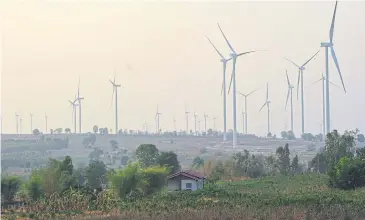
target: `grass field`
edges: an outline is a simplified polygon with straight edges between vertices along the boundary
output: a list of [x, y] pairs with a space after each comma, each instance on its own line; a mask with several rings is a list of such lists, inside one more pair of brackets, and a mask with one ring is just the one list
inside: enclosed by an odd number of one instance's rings
[[[289, 177], [269, 177], [258, 179], [253, 179], [234, 182], [221, 182], [214, 185], [208, 185], [202, 190], [194, 192], [179, 192], [171, 193], [163, 192], [133, 201], [119, 201], [115, 207], [109, 207], [108, 211], [96, 210], [74, 210], [74, 213], [81, 213], [73, 216], [62, 214], [42, 215], [38, 212], [38, 219], [47, 219], [47, 216], [57, 219], [149, 219], [157, 220], [170, 219], [178, 220], [185, 219], [301, 219], [364, 219], [365, 215], [365, 188], [348, 191], [343, 191], [334, 189], [330, 189], [326, 186], [327, 182], [327, 177], [323, 175], [309, 174]], [[66, 207], [64, 203], [62, 207]]]

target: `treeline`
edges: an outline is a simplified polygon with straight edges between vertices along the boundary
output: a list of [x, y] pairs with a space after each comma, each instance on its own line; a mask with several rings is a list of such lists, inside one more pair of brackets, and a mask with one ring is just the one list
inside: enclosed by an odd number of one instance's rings
[[1, 184], [1, 193], [3, 201], [21, 200], [22, 201], [33, 201], [46, 200], [57, 195], [62, 195], [70, 190], [77, 191], [95, 198], [98, 193], [107, 188], [113, 191], [119, 198], [123, 198], [133, 196], [150, 194], [159, 190], [164, 186], [166, 176], [180, 169], [180, 165], [174, 152], [160, 152], [154, 145], [144, 144], [139, 146], [136, 152], [136, 157], [139, 162], [130, 163], [123, 169], [113, 170], [115, 169], [107, 170], [107, 166], [101, 160], [91, 160], [88, 166], [75, 169], [70, 156], [66, 156], [64, 160], [49, 159], [46, 167], [32, 170], [29, 180], [23, 182], [19, 177], [13, 176], [2, 176]]

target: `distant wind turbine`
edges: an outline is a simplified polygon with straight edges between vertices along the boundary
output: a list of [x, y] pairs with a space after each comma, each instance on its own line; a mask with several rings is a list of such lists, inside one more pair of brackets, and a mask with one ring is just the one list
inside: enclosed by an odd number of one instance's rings
[[177, 131], [176, 126], [176, 120], [174, 115], [173, 120], [173, 124], [175, 133]]
[[159, 136], [160, 132], [160, 115], [163, 113], [159, 112], [158, 104], [157, 107], [157, 108], [155, 116], [156, 123], [157, 133]]
[[19, 127], [19, 134], [22, 134], [22, 124], [23, 120], [20, 116], [19, 123], [20, 126]]
[[115, 94], [115, 131], [116, 133], [114, 134], [117, 134], [119, 130], [118, 129], [118, 96], [117, 98], [118, 94], [118, 88], [122, 86], [120, 84], [116, 84], [116, 80], [115, 82], [116, 76], [114, 72], [114, 78], [112, 82], [109, 78], [109, 80], [113, 87], [112, 99], [113, 101], [114, 92]]
[[303, 71], [305, 70], [305, 66], [321, 51], [319, 49], [315, 54], [302, 65], [300, 66], [295, 63], [292, 61], [286, 58], [285, 59], [294, 65], [298, 68], [298, 76], [297, 93], [297, 98], [298, 100], [299, 88], [299, 83], [301, 83], [300, 88], [301, 86], [301, 119], [302, 125], [301, 129], [302, 133], [305, 133], [305, 126], [304, 109], [304, 96], [303, 79]]
[[196, 112], [194, 112], [194, 121], [195, 127], [194, 125], [195, 130], [195, 134], [197, 137], [197, 118], [198, 114], [197, 116]]
[[207, 123], [207, 118], [208, 116], [205, 112], [204, 114], [204, 120], [205, 134], [207, 131], [207, 124], [206, 121]]
[[[312, 85], [318, 83], [320, 81], [322, 81], [322, 114], [323, 120], [322, 118], [323, 134], [325, 137], [326, 133], [326, 116], [325, 111], [326, 107], [325, 102], [326, 104], [325, 95], [325, 78], [322, 73], [322, 77], [318, 80], [312, 83]], [[340, 88], [339, 86], [335, 84], [330, 81], [329, 82], [330, 84], [338, 88]]]
[[243, 127], [242, 134], [245, 134], [245, 114], [242, 108], [242, 127], [243, 125], [242, 129]]
[[19, 114], [17, 113], [15, 113], [16, 121], [16, 133], [19, 134], [19, 127], [18, 123], [19, 119]]
[[73, 101], [68, 100], [70, 104], [71, 107], [72, 105], [72, 121], [74, 125], [74, 132], [76, 135], [77, 129], [77, 125], [76, 114], [77, 106], [78, 106], [77, 102], [78, 100], [76, 99]]
[[223, 95], [223, 122], [224, 126], [223, 131], [223, 141], [226, 141], [227, 139], [227, 133], [226, 114], [226, 76], [226, 65], [228, 61], [232, 59], [233, 58], [225, 58], [214, 45], [208, 37], [207, 38], [208, 40], [218, 54], [221, 58], [220, 61], [223, 65], [223, 75], [222, 86], [221, 95]]
[[[80, 97], [80, 79], [79, 77], [78, 87], [76, 100], [78, 101], [79, 113], [79, 133], [82, 133], [82, 108], [81, 101], [85, 99], [82, 97]], [[76, 122], [75, 123], [76, 125]]]
[[288, 91], [286, 100], [285, 109], [287, 108], [287, 105], [289, 98], [290, 95], [290, 103], [291, 119], [291, 131], [294, 132], [293, 127], [293, 102], [292, 91], [294, 87], [290, 82], [287, 72], [287, 69], [286, 71], [286, 75], [288, 86]]
[[330, 106], [329, 85], [329, 70], [328, 59], [329, 61], [328, 54], [328, 48], [332, 49], [331, 50], [331, 54], [342, 83], [343, 88], [346, 94], [346, 91], [344, 83], [340, 69], [336, 55], [333, 46], [334, 46], [333, 41], [334, 28], [336, 13], [337, 8], [337, 4], [338, 2], [336, 1], [330, 29], [329, 34], [330, 42], [322, 42], [320, 46], [325, 48], [325, 59], [326, 74], [325, 78], [326, 82], [326, 131], [329, 132], [331, 131], [331, 127]]
[[244, 96], [245, 100], [245, 129], [244, 129], [246, 134], [248, 134], [248, 110], [247, 111], [248, 105], [247, 98], [256, 91], [258, 90], [256, 89], [250, 92], [251, 93], [246, 94], [239, 92], [238, 93], [243, 96]]
[[191, 112], [188, 112], [186, 106], [185, 108], [186, 122], [186, 131], [188, 136], [189, 134], [189, 122], [188, 124], [189, 120], [189, 113]]
[[34, 114], [33, 116], [32, 112], [30, 112], [30, 123], [31, 135], [33, 132], [33, 118]]
[[233, 63], [233, 67], [232, 72], [229, 89], [230, 90], [231, 85], [233, 82], [233, 148], [236, 148], [237, 144], [237, 129], [236, 110], [236, 74], [235, 76], [236, 70], [235, 72], [236, 66], [236, 61], [238, 57], [243, 55], [255, 52], [257, 51], [251, 51], [240, 53], [237, 54], [233, 48], [224, 34], [221, 28], [218, 23], [218, 26], [223, 36], [231, 51], [230, 55], [232, 59]]
[[217, 119], [214, 115], [213, 118], [213, 125], [214, 131], [216, 128], [216, 119]]
[[265, 106], [267, 107], [268, 121], [268, 132], [266, 133], [270, 133], [270, 105], [271, 101], [269, 101], [269, 95], [268, 84], [267, 82], [267, 87], [266, 100], [264, 104], [260, 109], [260, 112]]
[[45, 133], [49, 132], [48, 131], [48, 117], [46, 113], [45, 114], [45, 129], [46, 129]]

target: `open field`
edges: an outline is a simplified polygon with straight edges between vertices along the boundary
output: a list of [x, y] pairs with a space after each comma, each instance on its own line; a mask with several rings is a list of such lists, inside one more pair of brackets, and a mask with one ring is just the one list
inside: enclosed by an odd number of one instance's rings
[[[46, 216], [51, 216], [55, 219], [148, 219], [162, 219], [234, 219], [293, 219], [297, 220], [314, 219], [357, 219], [364, 219], [365, 213], [365, 188], [347, 191], [327, 188], [327, 179], [326, 175], [307, 174], [288, 177], [280, 176], [246, 180], [234, 182], [221, 182], [214, 185], [208, 185], [202, 190], [194, 192], [179, 192], [171, 193], [163, 192], [131, 201], [120, 201], [104, 210], [74, 210], [73, 203], [57, 202], [58, 206], [62, 208], [62, 212], [53, 212], [48, 211], [47, 215], [41, 212], [32, 213], [28, 212], [31, 216], [46, 219]], [[68, 207], [74, 212], [66, 212]], [[5, 220], [11, 215], [4, 215]], [[25, 217], [29, 215], [21, 214]]]
[[[205, 159], [210, 160], [225, 159], [234, 153], [231, 141], [223, 142], [220, 137], [196, 137], [192, 136], [186, 137], [181, 136], [175, 137], [151, 136], [126, 136], [104, 135], [96, 135], [96, 141], [93, 147], [101, 148], [105, 153], [113, 151], [108, 141], [113, 140], [119, 142], [119, 148], [123, 148], [128, 150], [132, 154], [140, 144], [155, 144], [160, 151], [174, 151], [178, 156], [178, 158], [183, 168], [189, 168], [195, 156], [200, 156]], [[86, 148], [81, 142], [89, 135], [83, 134], [62, 134], [46, 135], [45, 139], [53, 138], [62, 139], [68, 138], [68, 147], [60, 149], [52, 149], [45, 146], [39, 146], [38, 137], [31, 135], [22, 135], [20, 136], [8, 134], [2, 134], [2, 158], [14, 156], [14, 153], [21, 151], [21, 153], [43, 151], [42, 159], [47, 159], [48, 157], [60, 159], [67, 155], [72, 155], [75, 165], [88, 163], [88, 157], [93, 148]], [[249, 150], [252, 154], [260, 154], [267, 155], [274, 154], [277, 147], [282, 146], [286, 143], [289, 143], [292, 157], [298, 153], [299, 159], [303, 164], [312, 159], [319, 150], [325, 143], [304, 141], [300, 139], [294, 140], [270, 139], [264, 139], [248, 137], [239, 137], [237, 151]], [[7, 171], [19, 173], [19, 169], [15, 167], [9, 167]], [[206, 148], [206, 153], [201, 154], [200, 150]], [[117, 163], [116, 167], [120, 166]]]

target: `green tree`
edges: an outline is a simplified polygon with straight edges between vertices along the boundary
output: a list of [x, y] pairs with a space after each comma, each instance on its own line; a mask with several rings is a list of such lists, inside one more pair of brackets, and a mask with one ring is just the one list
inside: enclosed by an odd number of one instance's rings
[[288, 137], [288, 133], [286, 131], [282, 131], [281, 133], [281, 137], [284, 139], [287, 139]]
[[33, 135], [39, 135], [40, 133], [39, 129], [35, 129], [32, 131]]
[[313, 141], [315, 138], [313, 134], [309, 133], [303, 133], [301, 136], [303, 140], [309, 141]]
[[327, 136], [325, 146], [326, 156], [327, 162], [329, 167], [326, 169], [332, 169], [333, 165], [334, 167], [340, 159], [341, 158], [345, 156], [349, 158], [352, 158], [355, 145], [354, 137], [352, 134], [348, 133], [341, 135], [335, 130], [332, 132], [327, 134]]
[[54, 133], [61, 134], [63, 130], [62, 128], [58, 128], [53, 131], [56, 132]]
[[287, 134], [288, 136], [286, 137], [290, 140], [295, 140], [296, 139], [295, 135], [293, 131], [288, 131]]
[[156, 164], [156, 160], [159, 154], [159, 152], [156, 146], [151, 144], [143, 144], [139, 146], [136, 151], [136, 156], [142, 167], [148, 167]]
[[70, 134], [71, 133], [71, 129], [69, 128], [65, 128], [65, 133]]
[[42, 176], [42, 173], [38, 171], [34, 171], [31, 175], [29, 180], [26, 185], [26, 190], [27, 188], [29, 198], [33, 201], [36, 201], [42, 197], [43, 197], [44, 193], [44, 189], [43, 188], [44, 184], [44, 180]]
[[20, 177], [12, 176], [1, 177], [1, 192], [2, 200], [7, 201], [11, 201], [14, 199], [15, 195], [18, 191], [21, 185], [21, 182], [19, 178]]
[[204, 167], [204, 163], [205, 163], [203, 158], [202, 158], [198, 156], [193, 159], [192, 167], [196, 169], [199, 169], [200, 167]]
[[282, 147], [277, 148], [276, 152], [277, 158], [277, 162], [278, 168], [281, 174], [287, 175], [289, 173], [290, 169], [290, 154], [289, 145], [287, 144], [285, 144], [284, 148]]
[[97, 161], [91, 161], [89, 165], [86, 170], [86, 173], [87, 185], [91, 187], [92, 189], [96, 189], [101, 187], [101, 184], [104, 184], [106, 181], [106, 175], [107, 171], [106, 166], [102, 161]]
[[309, 168], [316, 172], [321, 173], [325, 173], [327, 169], [328, 166], [327, 161], [326, 154], [324, 153], [318, 153], [311, 161], [309, 164]]
[[98, 126], [96, 124], [95, 126], [94, 124], [93, 129], [94, 134], [97, 134], [99, 130]]
[[180, 169], [180, 165], [177, 156], [177, 154], [172, 151], [168, 151], [170, 152], [160, 152], [159, 156], [158, 156], [156, 161], [158, 165], [167, 167], [169, 171], [169, 173], [174, 173], [179, 171]]
[[299, 161], [298, 157], [296, 154], [292, 161], [291, 165], [291, 169], [293, 173], [298, 173], [300, 172]]
[[330, 178], [329, 182], [329, 186], [344, 189], [352, 189], [365, 186], [365, 161], [361, 159], [357, 158], [350, 158], [345, 156], [342, 157], [330, 171], [328, 174]]

